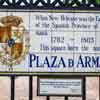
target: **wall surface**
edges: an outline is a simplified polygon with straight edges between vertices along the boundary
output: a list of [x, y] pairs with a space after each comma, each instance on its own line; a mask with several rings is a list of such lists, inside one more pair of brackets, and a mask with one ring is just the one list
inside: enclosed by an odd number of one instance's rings
[[[17, 77], [15, 81], [15, 100], [28, 100], [29, 89], [29, 85], [28, 78], [27, 76], [25, 77]], [[99, 78], [97, 77], [87, 77], [86, 80], [86, 100], [99, 100]], [[0, 77], [0, 100], [10, 100], [10, 78], [8, 77]], [[37, 77], [33, 77], [33, 100], [46, 100], [46, 97], [38, 97], [37, 94]], [[50, 97], [50, 100], [64, 100], [64, 97]], [[82, 100], [81, 98], [77, 97], [69, 97], [69, 100]]]

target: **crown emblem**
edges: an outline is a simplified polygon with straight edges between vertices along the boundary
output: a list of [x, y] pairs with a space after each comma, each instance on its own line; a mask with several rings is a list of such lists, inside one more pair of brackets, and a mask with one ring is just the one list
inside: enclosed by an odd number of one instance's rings
[[1, 17], [0, 22], [0, 62], [4, 65], [6, 65], [11, 67], [15, 65], [20, 64], [23, 59], [25, 59], [25, 56], [28, 54], [30, 45], [29, 43], [29, 39], [30, 40], [28, 31], [25, 29], [23, 19], [21, 17], [17, 16], [4, 16], [6, 17]]

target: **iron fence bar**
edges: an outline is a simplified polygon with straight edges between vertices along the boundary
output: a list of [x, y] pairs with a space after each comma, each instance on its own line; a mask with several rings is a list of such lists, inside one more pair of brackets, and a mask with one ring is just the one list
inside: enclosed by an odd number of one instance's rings
[[33, 98], [33, 77], [31, 76], [29, 76], [29, 100], [32, 100]]
[[11, 100], [15, 100], [15, 76], [11, 76]]
[[86, 76], [84, 76], [83, 81], [83, 93], [82, 100], [86, 100]]
[[50, 96], [47, 96], [46, 100], [50, 100]]
[[68, 100], [68, 96], [65, 96], [65, 100]]

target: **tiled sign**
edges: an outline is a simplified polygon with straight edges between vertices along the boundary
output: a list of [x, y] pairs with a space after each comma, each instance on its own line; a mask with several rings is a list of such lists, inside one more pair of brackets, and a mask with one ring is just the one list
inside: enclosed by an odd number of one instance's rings
[[68, 10], [70, 11], [64, 10], [51, 10], [37, 11], [33, 10], [35, 11], [7, 11], [9, 12], [4, 11], [0, 12], [0, 71], [3, 72], [26, 72], [24, 73], [33, 72], [99, 72], [100, 70], [100, 12], [92, 11], [74, 11]]

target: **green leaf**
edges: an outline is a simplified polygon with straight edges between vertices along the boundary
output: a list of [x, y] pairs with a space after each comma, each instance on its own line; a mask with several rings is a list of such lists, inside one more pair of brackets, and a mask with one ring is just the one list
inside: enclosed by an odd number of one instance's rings
[[96, 0], [96, 3], [99, 4], [100, 4], [100, 0]]

